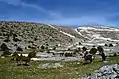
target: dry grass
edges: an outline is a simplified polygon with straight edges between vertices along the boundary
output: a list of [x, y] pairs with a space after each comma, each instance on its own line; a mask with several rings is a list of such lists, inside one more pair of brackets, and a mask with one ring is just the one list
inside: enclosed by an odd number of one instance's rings
[[100, 62], [100, 59], [96, 59], [93, 63], [85, 65], [80, 61], [79, 63], [79, 61], [71, 62], [59, 62], [64, 66], [61, 68], [57, 68], [43, 69], [39, 67], [41, 65], [39, 64], [48, 63], [55, 63], [60, 61], [31, 61], [32, 66], [16, 66], [16, 62], [12, 61], [10, 61], [10, 57], [7, 58], [0, 58], [0, 79], [78, 79], [78, 78], [80, 79], [83, 75], [87, 73], [88, 74], [92, 73], [95, 70], [100, 68], [101, 66], [109, 64], [114, 64], [119, 62], [119, 57], [114, 57], [108, 58], [108, 63], [106, 63]]

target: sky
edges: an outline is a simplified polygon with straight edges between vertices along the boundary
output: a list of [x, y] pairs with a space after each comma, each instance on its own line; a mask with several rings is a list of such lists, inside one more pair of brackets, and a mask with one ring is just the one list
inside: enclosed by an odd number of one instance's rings
[[13, 21], [23, 21], [36, 22], [50, 24], [63, 25], [72, 26], [89, 25], [103, 25], [108, 26], [119, 27], [119, 0], [0, 0], [0, 20]]

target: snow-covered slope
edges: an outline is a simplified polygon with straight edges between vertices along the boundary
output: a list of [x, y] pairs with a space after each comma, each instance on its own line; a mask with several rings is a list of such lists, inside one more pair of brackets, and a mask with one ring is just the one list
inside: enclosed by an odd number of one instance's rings
[[82, 36], [87, 38], [90, 39], [92, 40], [90, 41], [98, 40], [96, 39], [101, 40], [108, 40], [112, 41], [115, 40], [119, 40], [119, 29], [117, 28], [108, 27], [102, 26], [83, 26], [79, 27], [75, 30], [79, 33], [78, 34], [82, 35]]
[[90, 27], [86, 26], [88, 27], [85, 26], [83, 27], [79, 27], [77, 28], [82, 30], [81, 31], [91, 30], [98, 31], [119, 31], [119, 29], [115, 28], [108, 27], [102, 26], [96, 26]]
[[[62, 31], [59, 31], [62, 33], [72, 38], [76, 38], [76, 37], [72, 35]], [[58, 29], [51, 25], [48, 25], [54, 29], [58, 30]]]

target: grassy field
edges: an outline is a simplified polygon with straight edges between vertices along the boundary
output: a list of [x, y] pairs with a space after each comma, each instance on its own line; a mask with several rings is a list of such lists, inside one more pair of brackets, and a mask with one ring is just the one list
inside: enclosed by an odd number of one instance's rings
[[108, 61], [108, 63], [106, 63], [100, 62], [100, 59], [96, 59], [93, 63], [85, 65], [83, 65], [81, 61], [69, 62], [59, 62], [64, 66], [61, 68], [54, 68], [44, 69], [40, 68], [40, 64], [47, 63], [56, 63], [60, 61], [31, 61], [31, 65], [33, 66], [17, 66], [15, 61], [10, 61], [11, 58], [9, 57], [6, 58], [0, 58], [0, 79], [80, 79], [83, 75], [87, 73], [88, 74], [92, 73], [94, 70], [98, 69], [102, 66], [109, 64], [114, 64], [119, 63], [119, 57], [112, 57], [107, 59]]

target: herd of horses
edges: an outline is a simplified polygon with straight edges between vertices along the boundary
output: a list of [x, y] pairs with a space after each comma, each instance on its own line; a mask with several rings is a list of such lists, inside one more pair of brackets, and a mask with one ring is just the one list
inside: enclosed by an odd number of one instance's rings
[[101, 55], [102, 61], [105, 61], [106, 60], [106, 56], [104, 52], [104, 49], [100, 46], [99, 46], [96, 48], [94, 47], [89, 50], [91, 51], [87, 51], [85, 50], [83, 58], [84, 58], [85, 63], [91, 63], [95, 58], [95, 56], [98, 50], [100, 57]]
[[21, 65], [28, 65], [29, 61], [30, 63], [31, 58], [36, 56], [36, 51], [32, 51], [34, 52], [30, 52], [27, 57], [22, 55], [21, 53], [20, 55], [16, 52], [11, 56], [14, 57], [10, 60], [15, 60], [16, 61], [18, 66]]
[[[105, 56], [103, 48], [100, 46], [99, 46], [96, 48], [94, 47], [89, 50], [91, 51], [87, 51], [87, 49], [85, 47], [81, 49], [83, 49], [83, 56], [82, 56], [84, 59], [85, 63], [91, 63], [94, 59], [97, 52], [98, 51], [99, 51], [99, 55], [102, 57], [102, 61], [105, 61], [106, 60], [106, 56]], [[35, 57], [36, 56], [36, 52], [38, 51], [32, 51], [34, 52], [30, 52], [27, 57], [26, 57], [21, 54], [20, 55], [16, 52], [11, 56], [14, 57], [10, 60], [15, 60], [17, 63], [17, 65], [27, 64], [26, 65], [30, 62], [31, 58]]]

